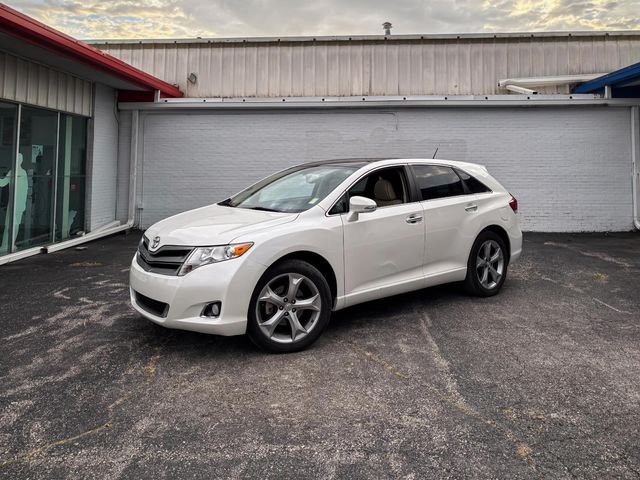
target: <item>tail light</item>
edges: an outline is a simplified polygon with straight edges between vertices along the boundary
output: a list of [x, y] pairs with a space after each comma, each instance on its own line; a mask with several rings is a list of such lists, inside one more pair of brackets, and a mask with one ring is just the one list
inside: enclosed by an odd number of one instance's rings
[[516, 213], [518, 212], [518, 202], [516, 198], [512, 195], [510, 193], [510, 198], [509, 205], [515, 214]]

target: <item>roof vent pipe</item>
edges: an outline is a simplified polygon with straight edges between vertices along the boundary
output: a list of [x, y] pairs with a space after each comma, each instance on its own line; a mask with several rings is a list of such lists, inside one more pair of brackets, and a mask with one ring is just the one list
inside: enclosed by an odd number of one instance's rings
[[383, 30], [384, 28], [384, 33], [386, 36], [390, 36], [391, 34], [392, 23], [387, 21], [382, 24]]

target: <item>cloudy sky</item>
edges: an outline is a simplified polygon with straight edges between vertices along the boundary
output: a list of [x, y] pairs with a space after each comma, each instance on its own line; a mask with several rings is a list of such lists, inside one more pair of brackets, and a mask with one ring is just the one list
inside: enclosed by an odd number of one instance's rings
[[163, 38], [253, 36], [381, 34], [383, 21], [392, 21], [394, 34], [427, 33], [449, 33], [564, 30], [615, 30], [640, 28], [640, 0], [305, 0], [38, 0], [9, 0], [8, 5], [78, 38]]

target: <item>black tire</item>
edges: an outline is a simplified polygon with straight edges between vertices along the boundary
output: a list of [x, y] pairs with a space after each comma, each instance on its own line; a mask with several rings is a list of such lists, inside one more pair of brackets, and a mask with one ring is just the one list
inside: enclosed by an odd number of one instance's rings
[[[501, 236], [491, 231], [483, 231], [477, 237], [472, 247], [468, 260], [466, 277], [464, 283], [465, 290], [470, 294], [482, 297], [487, 297], [495, 295], [499, 292], [506, 278], [509, 261], [509, 253], [504, 241]], [[491, 247], [497, 244], [501, 250], [503, 255], [503, 261], [500, 278], [496, 282], [492, 272], [488, 271], [489, 279], [488, 284], [483, 285], [480, 278], [486, 269], [479, 259], [480, 249], [485, 247], [486, 242], [490, 242], [491, 254], [495, 255], [496, 250]], [[497, 271], [498, 263], [492, 263], [493, 271]], [[484, 249], [482, 255], [484, 256]]]
[[[332, 295], [327, 281], [320, 271], [312, 265], [302, 260], [292, 259], [277, 263], [268, 269], [259, 280], [254, 290], [249, 306], [248, 317], [247, 334], [254, 344], [266, 351], [277, 353], [288, 353], [303, 350], [316, 341], [328, 324], [331, 316], [332, 304]], [[291, 275], [305, 277], [298, 288], [307, 290], [309, 298], [315, 298], [315, 290], [320, 298], [315, 300], [321, 308], [317, 316], [314, 311], [299, 308], [295, 318], [300, 320], [300, 325], [305, 325], [304, 317], [309, 313], [309, 319], [305, 326], [312, 326], [307, 333], [293, 334], [294, 328], [291, 322], [291, 318], [296, 310], [291, 299], [286, 298], [285, 292], [281, 298], [278, 290], [278, 298], [285, 300], [284, 309], [268, 302], [259, 301], [260, 294], [266, 286], [274, 282], [287, 281]], [[278, 313], [278, 308], [287, 316], [281, 320], [272, 337], [268, 336], [260, 321], [259, 316], [268, 309], [274, 311], [273, 316]], [[283, 339], [287, 333], [288, 328], [290, 340]], [[261, 320], [266, 321], [274, 317], [269, 317]], [[306, 292], [299, 291], [299, 296]], [[283, 291], [287, 289], [283, 286]]]

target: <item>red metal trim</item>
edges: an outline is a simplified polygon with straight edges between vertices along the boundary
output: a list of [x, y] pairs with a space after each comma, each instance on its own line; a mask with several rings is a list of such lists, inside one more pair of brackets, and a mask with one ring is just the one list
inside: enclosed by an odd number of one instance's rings
[[83, 42], [50, 27], [1, 3], [0, 4], [0, 30], [27, 42], [90, 66], [96, 69], [118, 77], [152, 91], [159, 90], [164, 97], [182, 97], [182, 92], [176, 87], [130, 65]]

